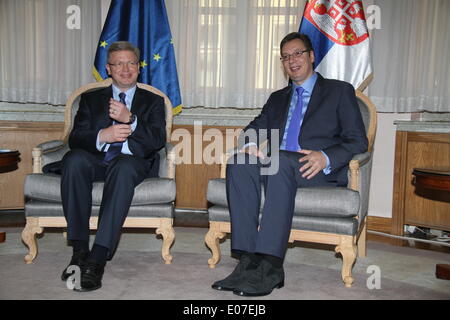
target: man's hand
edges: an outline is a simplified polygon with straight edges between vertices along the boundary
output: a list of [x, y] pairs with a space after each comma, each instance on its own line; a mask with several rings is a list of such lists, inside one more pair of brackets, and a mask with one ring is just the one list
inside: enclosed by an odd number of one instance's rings
[[99, 134], [99, 139], [101, 143], [106, 143], [123, 142], [127, 139], [130, 134], [131, 136], [131, 125], [123, 124], [116, 124], [101, 130]]
[[244, 148], [243, 148], [238, 152], [244, 152], [257, 157], [261, 159], [265, 159], [265, 155], [260, 151], [256, 145], [251, 145]]
[[300, 158], [298, 162], [306, 162], [299, 170], [302, 174], [302, 178], [310, 179], [314, 177], [318, 173], [326, 167], [327, 162], [326, 158], [321, 151], [305, 150], [300, 150], [299, 153], [307, 155]]
[[126, 105], [122, 103], [111, 98], [109, 102], [109, 117], [118, 122], [124, 123], [128, 123], [130, 119], [131, 115], [131, 112], [127, 109]]

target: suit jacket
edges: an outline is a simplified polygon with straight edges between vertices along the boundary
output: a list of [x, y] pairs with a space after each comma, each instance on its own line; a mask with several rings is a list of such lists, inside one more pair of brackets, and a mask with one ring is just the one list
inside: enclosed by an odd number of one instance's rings
[[[299, 143], [302, 149], [321, 150], [325, 152], [330, 159], [331, 173], [326, 177], [330, 181], [337, 181], [339, 185], [347, 185], [347, 166], [353, 155], [367, 151], [368, 143], [364, 125], [355, 94], [353, 86], [348, 83], [342, 81], [326, 79], [319, 74], [312, 93], [302, 124], [299, 136]], [[270, 149], [271, 135], [270, 129], [279, 129], [279, 147], [283, 137], [292, 94], [292, 87], [290, 85], [280, 90], [272, 93], [261, 112], [244, 130], [246, 133], [249, 129], [253, 129], [259, 134], [260, 129], [266, 129]], [[252, 141], [247, 136], [246, 143]]]
[[[137, 118], [137, 126], [135, 130], [128, 138], [128, 146], [133, 155], [144, 159], [153, 160], [157, 155], [157, 153], [165, 144], [166, 139], [165, 106], [163, 98], [146, 90], [141, 89], [137, 86], [131, 107], [131, 112], [135, 114]], [[96, 147], [96, 143], [97, 135], [99, 131], [112, 125], [113, 121], [109, 116], [109, 99], [113, 96], [112, 91], [112, 86], [83, 94], [80, 99], [79, 108], [74, 120], [74, 124], [69, 137], [69, 145], [71, 149], [80, 148], [95, 154], [101, 154]]]

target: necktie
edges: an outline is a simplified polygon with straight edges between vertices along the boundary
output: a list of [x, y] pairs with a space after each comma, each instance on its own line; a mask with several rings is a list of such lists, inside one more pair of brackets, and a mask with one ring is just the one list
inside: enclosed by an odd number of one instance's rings
[[297, 87], [296, 89], [298, 97], [297, 104], [293, 112], [290, 122], [286, 138], [286, 143], [285, 150], [290, 151], [295, 151], [295, 152], [299, 150], [299, 145], [298, 141], [300, 129], [301, 122], [303, 118], [303, 114], [302, 112], [303, 106], [303, 102], [302, 97], [304, 90], [302, 87]]
[[[116, 157], [121, 153], [123, 143], [121, 142], [116, 142], [111, 144], [106, 153], [103, 162], [104, 165], [108, 165], [110, 161], [114, 159]], [[124, 92], [120, 92], [122, 93], [119, 93], [120, 102], [126, 105], [125, 99], [126, 95]], [[115, 122], [116, 121], [112, 122], [115, 123]]]

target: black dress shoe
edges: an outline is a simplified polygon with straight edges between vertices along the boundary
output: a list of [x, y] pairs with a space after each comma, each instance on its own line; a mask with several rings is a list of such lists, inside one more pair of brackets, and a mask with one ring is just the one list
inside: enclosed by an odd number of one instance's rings
[[102, 278], [104, 271], [105, 263], [101, 264], [91, 260], [85, 260], [81, 266], [81, 281], [80, 288], [74, 288], [75, 291], [83, 292], [92, 291], [101, 288], [102, 284]]
[[257, 265], [254, 264], [248, 254], [244, 253], [241, 257], [237, 265], [231, 274], [224, 279], [215, 282], [212, 286], [212, 288], [217, 290], [224, 291], [233, 291], [239, 283], [240, 284], [244, 279], [246, 271], [250, 269], [254, 269]]
[[282, 288], [284, 285], [284, 271], [283, 267], [274, 267], [271, 263], [264, 259], [260, 263], [256, 269], [248, 271], [246, 274], [245, 280], [236, 287], [233, 291], [234, 294], [241, 296], [262, 296], [270, 294], [274, 288]]
[[81, 268], [81, 265], [83, 261], [87, 258], [88, 252], [84, 251], [78, 251], [73, 253], [71, 260], [69, 264], [64, 270], [61, 276], [62, 281], [67, 281], [67, 280], [73, 273], [74, 272], [70, 273], [66, 270], [70, 267], [69, 266], [73, 265], [77, 266]]

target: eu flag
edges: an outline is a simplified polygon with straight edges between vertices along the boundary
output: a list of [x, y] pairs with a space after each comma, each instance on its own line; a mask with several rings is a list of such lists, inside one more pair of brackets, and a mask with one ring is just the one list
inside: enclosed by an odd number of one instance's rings
[[180, 112], [182, 107], [172, 38], [164, 0], [112, 0], [100, 38], [96, 54], [93, 70], [93, 74], [97, 81], [105, 80], [108, 76], [106, 69], [108, 47], [115, 41], [127, 41], [139, 48], [141, 53], [140, 62], [140, 73], [138, 81], [154, 86], [166, 94], [171, 101], [174, 108], [173, 113], [176, 114]]

